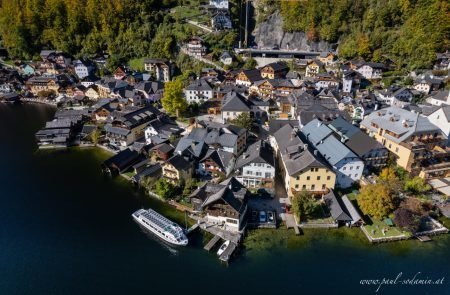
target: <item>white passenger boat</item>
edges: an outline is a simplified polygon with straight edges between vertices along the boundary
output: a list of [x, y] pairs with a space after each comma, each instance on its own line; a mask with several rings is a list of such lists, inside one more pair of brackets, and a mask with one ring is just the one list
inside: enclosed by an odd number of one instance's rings
[[135, 220], [144, 227], [163, 240], [174, 245], [185, 246], [188, 244], [188, 239], [185, 234], [182, 228], [177, 224], [168, 219], [155, 211], [151, 209], [146, 210], [140, 209], [133, 213], [132, 215]]

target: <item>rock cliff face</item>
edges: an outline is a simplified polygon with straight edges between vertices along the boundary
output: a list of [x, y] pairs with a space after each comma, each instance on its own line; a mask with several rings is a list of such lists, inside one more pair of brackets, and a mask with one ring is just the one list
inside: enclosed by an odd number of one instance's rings
[[252, 43], [259, 48], [263, 48], [267, 49], [277, 47], [281, 49], [287, 49], [303, 51], [319, 51], [319, 52], [332, 50], [332, 45], [326, 41], [312, 42], [308, 41], [304, 32], [295, 32], [291, 33], [283, 31], [283, 20], [281, 15], [277, 12], [277, 13], [270, 15], [268, 19], [261, 23], [257, 24], [252, 34]]

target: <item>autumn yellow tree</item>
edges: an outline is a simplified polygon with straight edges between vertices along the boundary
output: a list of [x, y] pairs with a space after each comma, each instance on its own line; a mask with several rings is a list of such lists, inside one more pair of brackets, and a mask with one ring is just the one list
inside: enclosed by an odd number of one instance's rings
[[176, 80], [165, 83], [165, 87], [163, 97], [161, 101], [163, 106], [165, 110], [171, 114], [176, 114], [177, 117], [187, 109], [187, 103], [183, 96], [183, 84], [180, 79], [176, 79]]
[[372, 184], [362, 187], [358, 196], [358, 203], [361, 209], [365, 214], [375, 218], [380, 219], [387, 216], [394, 211], [396, 207], [395, 202], [395, 196], [387, 186], [381, 183]]

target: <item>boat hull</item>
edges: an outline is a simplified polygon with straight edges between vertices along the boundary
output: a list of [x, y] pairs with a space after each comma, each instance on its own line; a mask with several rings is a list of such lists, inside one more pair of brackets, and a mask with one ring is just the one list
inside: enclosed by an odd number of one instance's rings
[[133, 218], [136, 222], [147, 230], [149, 231], [160, 239], [172, 245], [179, 246], [185, 246], [189, 243], [187, 241], [177, 242], [170, 239], [169, 239], [159, 232], [150, 226], [145, 223], [138, 217], [133, 214]]

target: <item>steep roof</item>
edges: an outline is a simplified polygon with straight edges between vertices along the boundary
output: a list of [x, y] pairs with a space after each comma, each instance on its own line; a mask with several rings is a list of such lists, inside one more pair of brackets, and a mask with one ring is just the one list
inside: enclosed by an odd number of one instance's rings
[[352, 220], [352, 224], [353, 224], [359, 221], [363, 219], [352, 203], [345, 194], [342, 198], [342, 200], [349, 213]]
[[319, 121], [320, 120], [315, 119], [302, 128], [302, 132], [307, 139], [320, 153], [324, 157], [326, 161], [332, 165], [334, 165], [338, 163], [342, 160], [346, 158], [357, 158], [357, 155], [355, 154], [341, 142], [337, 138], [333, 136], [333, 131], [327, 126]]
[[299, 137], [297, 129], [291, 125], [287, 124], [277, 131], [274, 135], [276, 140], [284, 163], [287, 170], [288, 174], [292, 176], [305, 169], [309, 167], [328, 167], [319, 156], [315, 156], [303, 142]]
[[212, 91], [213, 89], [205, 79], [198, 79], [190, 83], [186, 88], [186, 90], [191, 91]]
[[337, 221], [344, 221], [342, 222], [352, 221], [352, 219], [347, 212], [345, 205], [342, 204], [342, 202], [339, 197], [336, 196], [332, 190], [330, 190], [330, 192], [324, 196], [323, 197], [324, 200], [330, 211], [332, 218]]
[[240, 94], [234, 91], [230, 91], [232, 92], [227, 93], [224, 98], [222, 104], [222, 111], [231, 111], [248, 112], [250, 111], [250, 107], [244, 97]]
[[258, 140], [258, 141], [249, 146], [245, 152], [239, 157], [234, 168], [238, 169], [250, 163], [263, 163], [271, 165], [273, 168], [275, 165], [273, 152], [269, 145], [262, 140]]
[[168, 163], [170, 164], [178, 170], [180, 171], [187, 170], [190, 168], [190, 163], [181, 156], [177, 154], [168, 159], [166, 163]]

